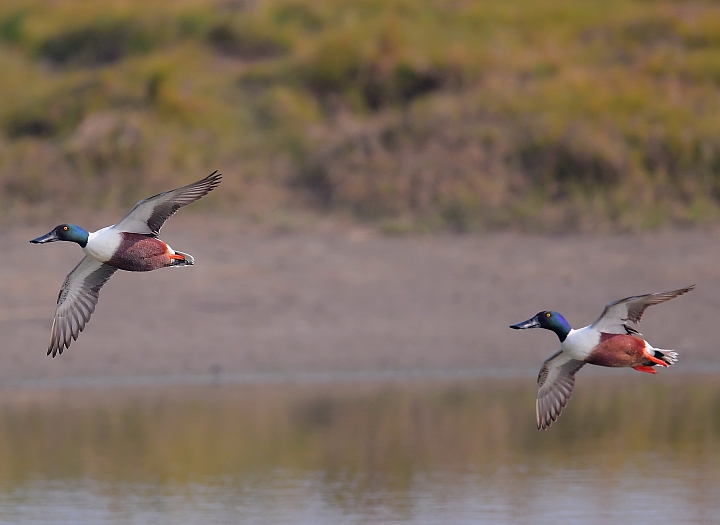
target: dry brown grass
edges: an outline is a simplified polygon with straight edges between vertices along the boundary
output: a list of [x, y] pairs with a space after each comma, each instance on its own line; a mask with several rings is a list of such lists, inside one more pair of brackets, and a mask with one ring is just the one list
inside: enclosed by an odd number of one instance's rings
[[124, 207], [150, 192], [187, 182], [219, 167], [226, 174], [223, 207], [263, 220], [279, 210], [307, 208], [352, 216], [394, 232], [410, 230], [519, 228], [534, 231], [631, 229], [715, 221], [720, 214], [720, 109], [716, 90], [720, 79], [720, 12], [713, 3], [613, 0], [599, 4], [591, 2], [521, 0], [484, 2], [331, 0], [305, 2], [288, 0], [147, 2], [133, 0], [111, 5], [82, 1], [11, 0], [0, 5], [0, 191], [5, 219], [45, 206]]

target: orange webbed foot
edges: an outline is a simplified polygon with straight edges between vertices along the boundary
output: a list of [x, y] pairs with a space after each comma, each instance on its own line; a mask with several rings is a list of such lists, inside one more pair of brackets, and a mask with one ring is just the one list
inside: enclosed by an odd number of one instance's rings
[[656, 364], [663, 367], [669, 367], [668, 363], [646, 353], [645, 356], [646, 354], [647, 359]]
[[176, 260], [185, 260], [185, 258], [183, 255], [175, 254], [170, 254], [167, 256], [171, 259]]
[[638, 371], [653, 374], [653, 375], [657, 373], [655, 369], [651, 366], [636, 366], [632, 368]]

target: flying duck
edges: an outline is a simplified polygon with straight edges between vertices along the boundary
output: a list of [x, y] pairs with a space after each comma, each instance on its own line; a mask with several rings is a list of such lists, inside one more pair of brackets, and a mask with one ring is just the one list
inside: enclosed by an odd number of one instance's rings
[[179, 209], [200, 199], [214, 189], [221, 181], [222, 175], [216, 171], [203, 179], [188, 185], [156, 195], [140, 201], [117, 223], [94, 232], [89, 232], [74, 224], [61, 224], [46, 234], [30, 241], [35, 244], [59, 241], [68, 241], [78, 243], [86, 255], [78, 265], [68, 274], [59, 292], [47, 355], [61, 354], [84, 329], [97, 304], [100, 290], [117, 269], [136, 272], [153, 270], [166, 267], [179, 267], [193, 265], [195, 260], [188, 254], [174, 250], [164, 242], [157, 238], [164, 222]]
[[676, 351], [653, 348], [628, 322], [639, 323], [644, 311], [650, 306], [659, 304], [684, 294], [694, 289], [693, 285], [677, 290], [629, 297], [607, 304], [600, 317], [591, 325], [578, 329], [573, 329], [562, 315], [553, 311], [541, 311], [529, 320], [509, 326], [514, 329], [543, 328], [555, 332], [561, 343], [561, 349], [543, 362], [537, 381], [536, 421], [538, 429], [547, 429], [557, 419], [571, 397], [575, 381], [575, 375], [586, 363], [608, 367], [631, 367], [638, 371], [656, 374], [655, 366], [669, 367], [677, 361]]

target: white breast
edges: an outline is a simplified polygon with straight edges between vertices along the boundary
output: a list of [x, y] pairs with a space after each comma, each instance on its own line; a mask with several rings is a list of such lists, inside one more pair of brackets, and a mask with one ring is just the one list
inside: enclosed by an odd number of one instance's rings
[[122, 236], [120, 232], [109, 226], [94, 232], [89, 233], [88, 241], [83, 250], [86, 254], [102, 262], [106, 262], [110, 260], [122, 242]]
[[580, 360], [584, 360], [590, 353], [600, 342], [600, 334], [589, 326], [575, 330], [571, 330], [565, 340], [561, 345], [562, 350], [574, 359]]

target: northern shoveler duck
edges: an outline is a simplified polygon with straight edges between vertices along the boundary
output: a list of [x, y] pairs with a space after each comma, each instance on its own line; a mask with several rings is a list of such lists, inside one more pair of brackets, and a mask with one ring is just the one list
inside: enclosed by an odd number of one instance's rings
[[607, 304], [600, 317], [592, 324], [580, 329], [573, 329], [562, 315], [553, 311], [541, 311], [529, 320], [509, 326], [514, 329], [543, 328], [555, 332], [560, 340], [562, 348], [544, 362], [537, 379], [536, 421], [538, 429], [547, 429], [557, 419], [571, 397], [575, 381], [575, 375], [586, 363], [608, 367], [631, 367], [639, 371], [655, 374], [654, 365], [668, 367], [677, 361], [676, 351], [653, 348], [638, 331], [626, 323], [638, 323], [647, 307], [673, 299], [694, 289], [693, 285], [677, 290], [629, 297]]
[[117, 223], [94, 232], [89, 232], [74, 224], [61, 224], [48, 233], [29, 242], [37, 244], [59, 241], [68, 241], [78, 243], [86, 255], [67, 276], [59, 293], [47, 354], [54, 357], [70, 345], [84, 329], [97, 303], [100, 290], [117, 269], [129, 271], [149, 271], [166, 267], [179, 267], [193, 265], [195, 260], [188, 254], [176, 251], [157, 237], [164, 222], [179, 209], [200, 199], [214, 189], [221, 181], [221, 174], [216, 171], [200, 181], [150, 197], [139, 202]]

